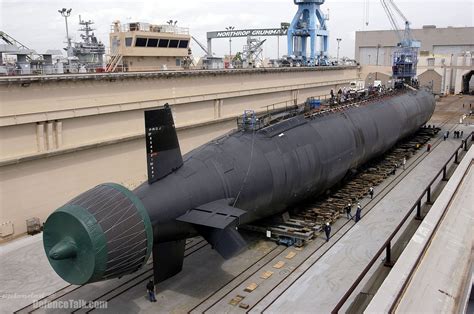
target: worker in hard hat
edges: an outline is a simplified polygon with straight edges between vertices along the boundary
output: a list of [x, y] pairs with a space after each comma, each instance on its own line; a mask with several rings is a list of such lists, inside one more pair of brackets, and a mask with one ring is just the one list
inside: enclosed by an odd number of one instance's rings
[[326, 236], [327, 243], [329, 240], [331, 231], [331, 227], [329, 222], [328, 221], [324, 227], [324, 229]]
[[352, 219], [353, 217], [351, 212], [352, 210], [352, 204], [349, 202], [345, 209], [346, 209], [346, 213], [347, 219]]
[[360, 203], [359, 204], [358, 202], [357, 207], [355, 218], [355, 222], [357, 223], [361, 218], [362, 207]]

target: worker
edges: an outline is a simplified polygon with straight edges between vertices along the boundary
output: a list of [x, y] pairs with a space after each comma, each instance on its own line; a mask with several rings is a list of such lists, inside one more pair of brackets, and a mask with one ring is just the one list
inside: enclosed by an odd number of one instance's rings
[[351, 213], [352, 208], [352, 204], [349, 202], [345, 209], [346, 209], [346, 213], [347, 219], [353, 219], [353, 217]]
[[463, 136], [463, 129], [460, 134], [462, 139]]
[[449, 129], [446, 133], [447, 134], [447, 138], [449, 138], [450, 133]]
[[447, 133], [444, 133], [443, 138], [444, 141], [446, 141], [447, 137]]
[[374, 192], [374, 188], [372, 187], [370, 187], [369, 190], [369, 194], [371, 198], [372, 200], [373, 198]]
[[431, 144], [428, 144], [427, 147], [427, 152], [430, 152], [431, 150], [431, 146], [432, 148]]
[[402, 162], [403, 168], [404, 171], [406, 168], [406, 164], [407, 160], [406, 157], [404, 157]]
[[465, 108], [465, 104], [463, 102], [463, 108]]
[[361, 216], [362, 208], [360, 203], [358, 203], [355, 217], [355, 222], [357, 223], [361, 218]]
[[327, 243], [329, 240], [331, 231], [331, 227], [329, 222], [328, 221], [324, 227], [324, 229], [326, 237]]
[[155, 287], [153, 281], [154, 280], [150, 280], [147, 284], [146, 286], [148, 294], [149, 300], [151, 302], [155, 302], [157, 301], [155, 295]]

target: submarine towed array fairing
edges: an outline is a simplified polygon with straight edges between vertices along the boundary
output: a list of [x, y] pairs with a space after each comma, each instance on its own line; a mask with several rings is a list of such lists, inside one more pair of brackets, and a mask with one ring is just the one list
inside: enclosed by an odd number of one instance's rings
[[434, 112], [435, 100], [430, 93], [423, 91], [409, 91], [379, 100], [353, 106], [331, 114], [306, 116], [301, 114], [262, 128], [250, 128], [236, 131], [203, 145], [182, 157], [170, 107], [145, 112], [146, 140], [148, 164], [148, 180], [132, 192], [121, 185], [108, 183], [100, 185], [78, 196], [51, 214], [44, 225], [44, 248], [53, 269], [65, 280], [73, 284], [84, 284], [122, 276], [136, 271], [145, 265], [152, 251], [155, 282], [161, 282], [182, 270], [186, 238], [201, 234], [223, 258], [229, 258], [244, 249], [246, 244], [238, 230], [239, 226], [282, 212], [293, 204], [326, 190], [342, 179], [348, 171], [387, 151], [399, 140], [413, 133], [428, 121]]

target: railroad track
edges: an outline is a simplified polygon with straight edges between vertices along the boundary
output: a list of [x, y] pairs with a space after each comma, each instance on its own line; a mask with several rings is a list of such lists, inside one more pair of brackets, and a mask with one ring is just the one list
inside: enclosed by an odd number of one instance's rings
[[[230, 294], [249, 280], [258, 273], [262, 272], [266, 269], [272, 269], [271, 265], [279, 260], [284, 259], [283, 256], [292, 250], [291, 248], [285, 249], [279, 251], [278, 255], [270, 259], [268, 263], [264, 264], [258, 263], [252, 264], [226, 284], [204, 299], [198, 304], [188, 311], [191, 312], [205, 312], [210, 310], [217, 304], [226, 299], [230, 299]], [[425, 154], [421, 154], [414, 159], [419, 162], [412, 161], [407, 171], [398, 174], [395, 178], [394, 182], [378, 192], [378, 201], [384, 195], [386, 194], [405, 176], [424, 158]], [[310, 249], [307, 246], [305, 249], [307, 257], [295, 265], [291, 265], [293, 271], [290, 272], [279, 281], [274, 287], [278, 286], [287, 278], [304, 264], [307, 260], [326, 245], [324, 243]], [[347, 228], [349, 221], [335, 231], [335, 235], [342, 229], [346, 229], [343, 234], [338, 233], [340, 238], [353, 227]], [[366, 215], [373, 207], [376, 200], [369, 202], [369, 205], [371, 202], [371, 207], [364, 210], [364, 215]], [[438, 140], [433, 143], [433, 150], [442, 142]], [[248, 309], [250, 310], [262, 300], [260, 300]], [[264, 292], [260, 291], [260, 295], [268, 295]], [[269, 254], [260, 259], [267, 258], [272, 252], [270, 252]], [[323, 255], [330, 248], [327, 248], [322, 254]], [[274, 291], [271, 288], [268, 292]]]
[[[153, 267], [151, 266], [150, 268], [138, 275], [131, 279], [108, 291], [100, 295], [92, 300], [92, 302], [100, 301], [104, 301], [109, 302], [114, 299], [118, 297], [129, 290], [139, 285], [142, 285], [153, 277]], [[185, 258], [195, 253], [205, 247], [209, 245], [203, 238], [199, 237], [199, 241], [195, 244], [185, 250], [184, 258]], [[74, 313], [89, 313], [96, 309], [90, 308], [86, 309], [82, 308], [78, 308], [71, 312]]]
[[[231, 300], [231, 294], [239, 287], [247, 282], [258, 273], [270, 268], [271, 270], [272, 265], [279, 260], [284, 260], [283, 256], [293, 250], [292, 248], [283, 248], [278, 255], [270, 259], [268, 263], [262, 265], [258, 262], [249, 266], [226, 284], [204, 299], [198, 304], [188, 311], [189, 313], [196, 312], [205, 312], [209, 311], [220, 302], [227, 299]], [[307, 257], [296, 264], [291, 265], [293, 270], [289, 272], [275, 285], [270, 290], [258, 293], [264, 296], [251, 306], [250, 305], [247, 312], [251, 311], [258, 304], [270, 293], [279, 286], [290, 276], [297, 271], [301, 271], [301, 266], [307, 262], [310, 258], [324, 247], [324, 250], [318, 258], [307, 267], [308, 269], [313, 265], [354, 226], [351, 219], [345, 223], [333, 233], [333, 237], [337, 235], [337, 241], [332, 241], [329, 247], [324, 243], [317, 246], [308, 251], [308, 247], [305, 249]], [[407, 175], [428, 155], [421, 154], [414, 158], [404, 172], [399, 173], [391, 182], [377, 193], [377, 197], [369, 202], [364, 209], [362, 217], [369, 213], [376, 204], [387, 194]], [[437, 139], [432, 144], [432, 149], [435, 149], [443, 140]], [[268, 258], [274, 251], [272, 251], [260, 259]], [[439, 126], [442, 127], [448, 123], [448, 121]], [[295, 281], [301, 277], [301, 275], [294, 280]], [[343, 233], [339, 233], [342, 229]], [[437, 132], [432, 135], [436, 135]]]
[[[309, 261], [311, 256], [299, 264], [290, 274], [271, 289], [262, 297], [260, 299], [247, 309], [247, 314], [258, 307], [257, 312], [262, 312], [266, 310], [297, 281], [304, 276], [307, 271], [322, 258], [327, 251], [337, 244], [344, 235], [351, 230], [354, 224], [348, 228], [344, 228], [349, 224], [351, 224], [352, 220], [348, 220], [345, 224], [338, 229], [332, 238], [337, 237], [336, 241], [332, 241], [331, 245], [325, 248], [324, 252], [305, 266], [304, 269], [300, 269], [304, 262]], [[422, 162], [427, 155], [425, 154], [421, 154], [411, 163], [407, 171], [402, 172], [391, 182], [377, 196], [378, 200], [374, 202], [376, 199], [370, 201], [364, 209], [363, 217], [369, 213], [382, 198], [386, 195], [406, 176], [420, 163]], [[285, 286], [273, 295], [271, 301], [264, 305], [259, 307], [259, 304], [270, 294], [283, 286], [283, 282]], [[442, 139], [437, 139], [433, 144], [432, 149], [436, 148], [442, 141]], [[297, 270], [299, 273], [288, 281], [284, 283], [285, 279], [290, 277], [289, 276]], [[323, 244], [318, 247], [313, 254], [315, 253], [325, 245]], [[449, 129], [451, 131], [455, 129], [457, 125], [455, 125]], [[441, 127], [447, 124], [449, 120], [441, 125]], [[343, 231], [343, 233], [336, 234], [340, 231]]]
[[[16, 311], [13, 313], [33, 313], [41, 309], [48, 304], [52, 302], [67, 298], [70, 295], [74, 293], [80, 292], [81, 289], [89, 289], [89, 285], [82, 285], [78, 286], [74, 285], [67, 285], [66, 287], [62, 288], [47, 296]], [[153, 267], [148, 262], [143, 269], [132, 275], [135, 275], [124, 282], [118, 282], [117, 286], [113, 287], [108, 292], [101, 295], [101, 297], [105, 296], [124, 287], [132, 288], [129, 286], [135, 286], [137, 280], [141, 283], [152, 277], [153, 273]], [[197, 237], [188, 240], [186, 243], [185, 253], [185, 257], [192, 255], [203, 247], [207, 245], [207, 242], [201, 237]], [[100, 297], [93, 300], [93, 301], [97, 301]], [[146, 275], [146, 279], [142, 277]]]
[[[267, 266], [272, 260], [288, 250], [290, 250], [281, 246], [277, 246], [271, 250], [230, 280], [204, 299], [189, 311], [192, 312], [212, 298], [222, 293], [221, 291], [229, 290], [221, 296], [203, 311], [204, 312], [208, 310], [227, 297], [232, 291]], [[145, 282], [151, 278], [153, 274], [153, 270], [151, 265], [146, 265], [144, 270], [138, 272], [131, 278], [124, 282], [122, 282], [92, 300], [93, 301], [110, 301], [118, 297], [130, 289]], [[40, 304], [44, 305], [57, 300], [66, 298], [73, 293], [77, 292], [86, 286], [79, 286], [69, 285], [40, 300], [25, 307], [14, 313], [32, 313], [42, 309], [36, 305]], [[208, 245], [202, 238], [198, 237], [187, 242], [185, 253], [185, 257], [190, 256]], [[295, 270], [305, 262], [325, 245], [323, 244], [310, 252], [309, 257], [294, 268]], [[420, 163], [424, 158], [425, 154], [420, 154], [410, 165], [407, 170], [414, 168], [415, 162]], [[270, 293], [295, 271], [292, 271], [282, 280], [269, 291]], [[437, 139], [432, 145], [432, 149], [435, 149], [443, 140]], [[80, 308], [73, 312], [90, 312], [95, 309], [84, 309]], [[373, 203], [371, 207], [364, 209], [363, 217], [371, 210], [376, 203]], [[401, 176], [410, 173], [406, 170], [394, 178], [395, 181]], [[350, 222], [349, 220], [340, 228], [334, 232], [334, 236]], [[449, 122], [449, 119], [438, 126], [443, 127]], [[260, 300], [247, 310], [252, 310], [261, 300]], [[349, 231], [350, 228], [342, 233], [339, 238]], [[383, 189], [376, 194], [382, 195]], [[384, 194], [388, 193], [393, 187]], [[338, 240], [331, 245], [336, 244]], [[329, 248], [322, 253], [326, 252]]]

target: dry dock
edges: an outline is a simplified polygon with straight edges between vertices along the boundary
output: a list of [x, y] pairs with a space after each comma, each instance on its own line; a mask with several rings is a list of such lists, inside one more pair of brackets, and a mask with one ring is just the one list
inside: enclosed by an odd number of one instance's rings
[[[462, 102], [474, 102], [474, 98], [448, 97], [439, 102], [431, 123], [443, 129], [438, 135], [430, 140], [433, 150], [429, 153], [423, 148], [419, 150], [409, 159], [405, 170], [400, 169], [377, 186], [374, 199], [364, 198], [361, 202], [364, 210], [362, 220], [357, 224], [342, 217], [334, 223], [332, 237], [328, 243], [320, 236], [301, 249], [277, 245], [255, 234], [245, 234], [250, 245], [248, 250], [236, 257], [225, 261], [201, 238], [189, 239], [187, 244], [183, 272], [157, 286], [157, 303], [149, 303], [145, 296], [145, 283], [152, 275], [152, 267], [150, 263], [140, 271], [122, 278], [84, 286], [71, 286], [60, 279], [51, 269], [43, 251], [41, 234], [33, 237], [20, 239], [1, 247], [0, 269], [2, 305], [0, 311], [25, 313], [62, 312], [56, 307], [60, 304], [71, 304], [68, 300], [106, 301], [107, 309], [90, 309], [87, 303], [78, 303], [79, 307], [69, 310], [78, 312], [99, 311], [114, 313], [160, 312], [165, 313], [207, 312], [212, 313], [248, 313], [329, 312], [350, 292], [340, 311], [350, 310], [353, 302], [360, 303], [360, 296], [368, 286], [373, 287], [371, 276], [378, 273], [378, 268], [391, 269], [381, 260], [386, 259], [384, 244], [402, 222], [401, 232], [393, 237], [393, 253], [389, 264], [397, 266], [396, 244], [405, 237], [403, 230], [409, 230], [412, 224], [418, 227], [423, 220], [415, 220], [416, 210], [410, 213], [412, 206], [431, 184], [431, 205], [447, 183], [437, 174], [446, 165], [447, 180], [458, 166], [453, 154], [458, 151], [457, 161], [468, 159], [461, 139], [450, 138], [444, 142], [442, 136], [445, 131], [464, 130], [464, 138], [474, 130], [470, 127], [459, 123], [459, 117], [466, 112], [462, 107]], [[352, 287], [375, 256], [375, 264], [354, 288]], [[429, 204], [422, 207], [422, 217], [433, 208]], [[382, 247], [383, 255], [376, 257]], [[410, 218], [403, 224], [404, 217]], [[42, 303], [33, 303], [37, 299]]]

